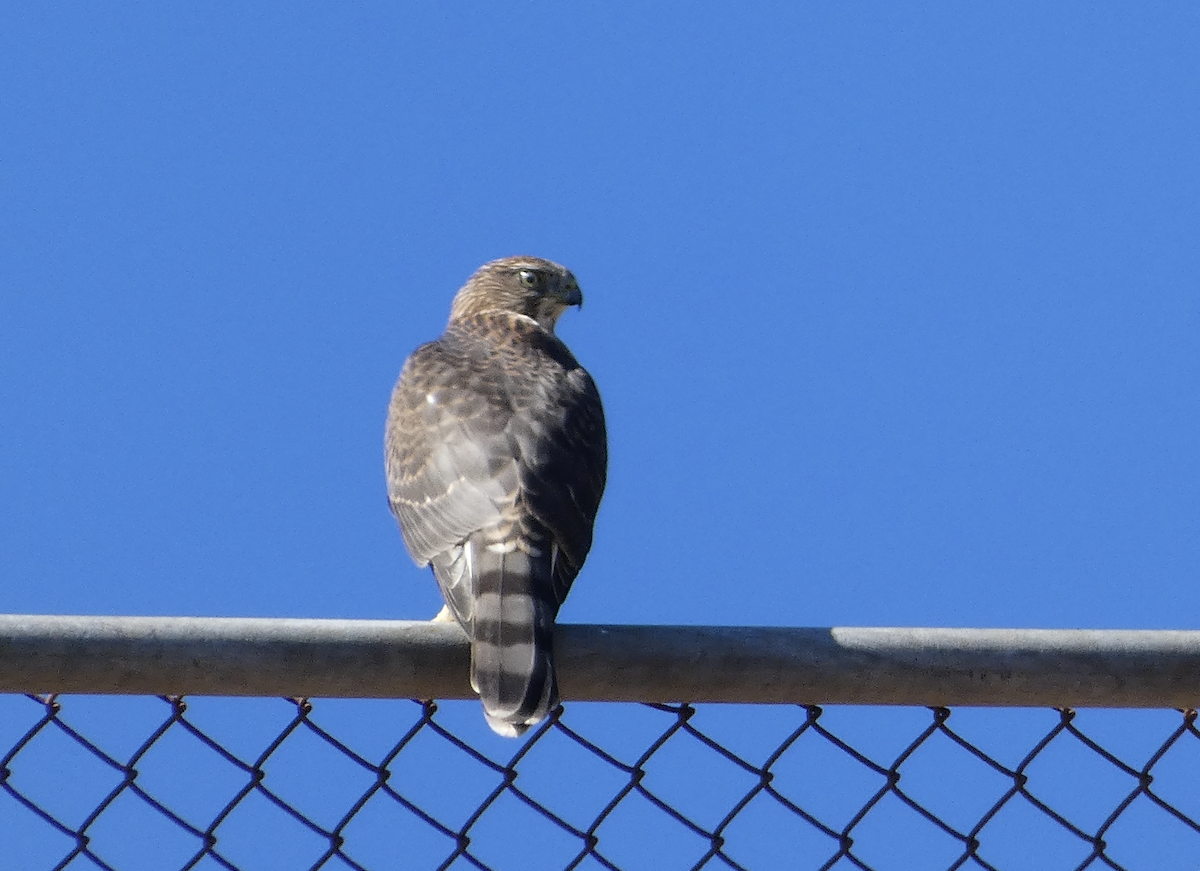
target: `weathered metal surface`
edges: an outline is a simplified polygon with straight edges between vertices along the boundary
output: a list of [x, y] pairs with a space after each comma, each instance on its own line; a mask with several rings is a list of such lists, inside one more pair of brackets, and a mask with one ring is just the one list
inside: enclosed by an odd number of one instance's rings
[[[562, 625], [557, 631], [556, 650], [562, 696], [567, 700], [996, 706], [1150, 707], [1190, 708], [1200, 705], [1200, 631], [710, 627]], [[0, 692], [26, 692], [349, 697], [470, 698], [467, 642], [455, 624], [407, 621], [41, 616], [0, 614]]]

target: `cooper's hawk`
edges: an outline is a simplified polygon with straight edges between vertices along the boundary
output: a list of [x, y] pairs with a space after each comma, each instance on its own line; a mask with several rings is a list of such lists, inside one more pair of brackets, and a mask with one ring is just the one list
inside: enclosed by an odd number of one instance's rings
[[544, 718], [559, 702], [551, 646], [555, 617], [590, 549], [594, 520], [606, 482], [606, 433], [600, 397], [591, 378], [553, 331], [564, 309], [582, 304], [582, 294], [572, 273], [556, 263], [528, 256], [491, 261], [480, 268], [454, 296], [448, 327], [438, 340], [421, 346], [407, 359], [391, 398], [385, 438], [385, 460], [389, 498], [410, 555], [421, 566], [430, 564], [451, 613], [471, 639], [471, 682], [482, 701], [487, 722], [499, 734], [516, 737]]

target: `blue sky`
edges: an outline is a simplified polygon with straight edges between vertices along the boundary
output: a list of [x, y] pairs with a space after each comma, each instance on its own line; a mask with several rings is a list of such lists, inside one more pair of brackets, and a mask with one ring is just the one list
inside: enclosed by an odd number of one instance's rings
[[12, 7], [0, 16], [0, 489], [0, 612], [425, 618], [440, 606], [433, 580], [409, 562], [383, 498], [382, 425], [390, 389], [407, 353], [441, 333], [453, 292], [482, 261], [526, 252], [563, 262], [578, 275], [587, 305], [564, 316], [558, 331], [597, 380], [609, 415], [610, 481], [590, 559], [562, 613], [563, 621], [597, 623], [1195, 628], [1199, 611], [1200, 167], [1200, 13], [1191, 5], [914, 4], [889, 6], [522, 3], [514, 6], [402, 5]]
[[1200, 15], [1184, 4], [1137, 10], [937, 5], [886, 9], [611, 5], [591, 10], [525, 3], [517, 7], [110, 8], [8, 11], [0, 40], [5, 315], [0, 321], [0, 415], [4, 422], [0, 555], [8, 577], [0, 609], [7, 612], [422, 617], [438, 607], [432, 580], [409, 564], [382, 497], [380, 430], [390, 387], [407, 352], [441, 332], [453, 292], [478, 264], [497, 256], [532, 252], [569, 265], [588, 300], [559, 330], [600, 384], [609, 419], [612, 471], [592, 556], [562, 616], [576, 622], [1135, 627], [1190, 627], [1200, 606], [1197, 451], [1200, 86], [1194, 60]]

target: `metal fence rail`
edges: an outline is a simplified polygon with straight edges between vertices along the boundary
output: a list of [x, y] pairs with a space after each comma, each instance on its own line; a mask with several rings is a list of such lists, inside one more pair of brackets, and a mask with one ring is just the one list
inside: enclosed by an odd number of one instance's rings
[[[0, 616], [0, 732], [0, 869], [142, 871], [165, 869], [496, 869], [943, 869], [1194, 869], [1200, 850], [1200, 735], [1194, 710], [1200, 633], [566, 626], [558, 643], [566, 705], [519, 742], [489, 732], [474, 701], [412, 701], [467, 696], [465, 643], [455, 626], [372, 621], [217, 620]], [[1067, 705], [1127, 707], [1123, 710], [1075, 710]], [[1051, 709], [970, 707], [1050, 704]]]
[[[583, 701], [694, 702], [1188, 708], [1200, 705], [1200, 631], [708, 627], [562, 625], [556, 632], [556, 659], [563, 698]], [[0, 692], [60, 692], [464, 699], [473, 697], [467, 681], [468, 647], [455, 624], [405, 621], [40, 616], [0, 615]]]

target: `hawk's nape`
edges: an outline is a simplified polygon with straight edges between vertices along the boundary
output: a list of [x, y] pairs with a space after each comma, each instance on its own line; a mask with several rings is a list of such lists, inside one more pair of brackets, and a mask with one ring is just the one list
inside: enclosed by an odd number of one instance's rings
[[555, 617], [591, 547], [593, 523], [606, 482], [606, 437], [602, 406], [594, 382], [553, 332], [558, 317], [567, 307], [583, 303], [574, 275], [560, 265], [539, 258], [513, 257], [484, 264], [455, 295], [448, 326], [441, 338], [418, 348], [406, 362], [392, 396], [385, 437], [385, 459], [389, 497], [408, 551], [419, 566], [430, 564], [450, 610], [471, 639], [471, 683], [480, 696], [489, 725], [500, 734], [517, 736], [547, 716], [559, 702], [551, 645]]

